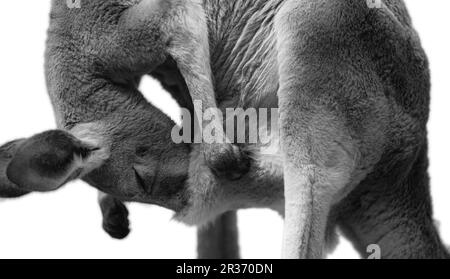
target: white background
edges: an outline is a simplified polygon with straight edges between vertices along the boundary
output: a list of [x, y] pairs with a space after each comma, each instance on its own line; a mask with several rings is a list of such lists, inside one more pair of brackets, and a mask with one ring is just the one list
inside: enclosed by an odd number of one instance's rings
[[[55, 193], [47, 194], [36, 194], [17, 200], [3, 200], [0, 204], [0, 258], [194, 258], [196, 244], [195, 229], [171, 221], [171, 212], [155, 207], [135, 204], [129, 205], [132, 228], [132, 234], [124, 241], [111, 240], [101, 229], [101, 216], [96, 199], [96, 191], [78, 181]], [[2, 14], [0, 18], [0, 143], [21, 137], [26, 137], [55, 127], [52, 110], [46, 92], [43, 70], [43, 58], [50, 1], [23, 0], [19, 1], [2, 1]], [[450, 189], [448, 179], [450, 151], [448, 147], [450, 142], [449, 124], [450, 114], [450, 74], [448, 69], [450, 62], [449, 16], [450, 4], [448, 0], [406, 0], [431, 62], [433, 84], [432, 99], [432, 116], [429, 126], [432, 191], [436, 218], [441, 222], [441, 233], [446, 242], [450, 244]], [[282, 221], [274, 212], [263, 210], [240, 211], [239, 219], [242, 256], [246, 258], [278, 258], [280, 253]], [[142, 85], [148, 99], [176, 117], [177, 108], [172, 100], [162, 92], [158, 84], [147, 78]], [[353, 258], [358, 257], [348, 242], [342, 240], [332, 258]]]

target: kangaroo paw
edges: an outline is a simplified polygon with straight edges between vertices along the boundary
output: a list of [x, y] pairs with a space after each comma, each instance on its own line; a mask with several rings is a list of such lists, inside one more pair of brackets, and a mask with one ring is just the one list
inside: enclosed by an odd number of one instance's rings
[[246, 153], [241, 150], [238, 146], [230, 144], [215, 144], [206, 146], [205, 155], [205, 159], [208, 166], [217, 177], [226, 178], [230, 180], [236, 180], [242, 177], [249, 171], [250, 167], [250, 159]]
[[103, 228], [112, 238], [119, 239], [123, 239], [127, 237], [130, 232], [128, 216], [129, 214], [127, 209], [125, 205], [120, 201], [110, 196], [106, 196], [100, 201], [100, 205], [103, 216]]

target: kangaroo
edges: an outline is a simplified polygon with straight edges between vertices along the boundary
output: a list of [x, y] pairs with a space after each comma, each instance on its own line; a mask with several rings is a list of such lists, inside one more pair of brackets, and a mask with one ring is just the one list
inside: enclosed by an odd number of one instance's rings
[[[130, 187], [119, 189], [110, 186], [118, 170], [102, 169], [96, 184], [90, 183], [102, 191], [110, 193], [122, 201], [135, 201], [160, 205], [175, 211], [175, 220], [191, 225], [201, 225], [215, 219], [221, 214], [228, 211], [246, 208], [271, 208], [284, 216], [285, 202], [281, 156], [271, 147], [272, 143], [267, 146], [252, 147], [253, 162], [248, 174], [238, 180], [232, 181], [215, 176], [206, 163], [200, 145], [192, 145], [191, 149], [180, 149], [175, 153], [162, 155], [163, 161], [168, 162], [172, 160], [177, 162], [161, 165], [155, 178], [154, 171], [147, 166], [155, 163], [153, 153], [139, 157], [139, 162], [131, 166], [122, 166], [121, 172], [127, 172], [129, 168], [135, 170], [135, 179], [127, 182]], [[450, 257], [440, 239], [431, 219], [424, 224], [412, 224], [410, 217], [404, 218], [394, 217], [396, 212], [391, 208], [378, 208], [376, 214], [370, 216], [371, 226], [367, 227], [364, 222], [356, 221], [362, 230], [355, 235], [346, 230], [347, 226], [353, 223], [346, 223], [347, 214], [362, 216], [374, 213], [366, 208], [353, 207], [360, 204], [352, 198], [333, 208], [333, 217], [328, 219], [324, 243], [329, 253], [336, 245], [336, 228], [340, 228], [355, 246], [362, 257], [366, 256], [366, 248], [372, 243], [380, 243], [382, 258], [446, 258]], [[35, 182], [48, 181], [50, 185], [59, 185], [60, 180], [65, 182], [58, 187], [78, 177], [91, 160], [95, 149], [89, 143], [81, 141], [71, 133], [63, 131], [48, 131], [32, 137], [15, 146], [14, 155], [7, 169], [7, 175], [19, 184], [24, 185], [23, 189], [36, 190]], [[134, 134], [125, 133], [123, 139], [132, 151], [139, 148], [144, 143], [150, 142], [153, 148], [157, 144], [166, 144], [154, 138], [150, 128], [154, 120], [154, 114], [149, 114], [153, 118], [147, 119], [141, 114], [142, 121], [131, 125], [129, 132]], [[225, 239], [236, 234], [234, 226], [226, 227], [227, 235], [215, 230], [216, 226], [203, 235], [207, 240], [212, 238], [212, 243], [217, 243], [217, 239]], [[200, 242], [201, 255], [213, 257], [218, 255], [217, 249], [232, 249], [219, 255], [236, 253], [236, 246], [212, 247], [202, 247], [208, 243]], [[160, 121], [171, 122], [167, 117], [161, 114]], [[51, 186], [48, 190], [40, 187], [39, 191], [47, 191], [57, 189]], [[148, 104], [148, 110], [157, 110]], [[392, 231], [390, 226], [395, 226], [396, 230]], [[232, 238], [230, 244], [237, 243]], [[358, 194], [360, 199], [367, 198]], [[352, 207], [349, 214], [347, 207]], [[138, 129], [142, 134], [135, 133]], [[418, 165], [419, 170], [424, 165]], [[379, 242], [370, 242], [375, 239]]]
[[[90, 12], [70, 10], [54, 0], [49, 40], [47, 72], [50, 93], [60, 127], [71, 132], [71, 136], [46, 134], [38, 136], [22, 147], [8, 168], [8, 178], [25, 190], [55, 190], [69, 180], [81, 177], [96, 188], [123, 200], [154, 203], [174, 210], [178, 219], [190, 224], [201, 224], [227, 211], [242, 207], [282, 205], [285, 220], [283, 258], [323, 258], [328, 233], [338, 225], [361, 253], [369, 244], [378, 243], [384, 258], [449, 258], [433, 224], [429, 191], [426, 126], [429, 112], [429, 78], [428, 63], [403, 1], [387, 0], [377, 2], [376, 7], [360, 0], [272, 0], [234, 1], [206, 0], [201, 3], [196, 1], [93, 1], [83, 6]], [[233, 154], [227, 162], [244, 161], [234, 147], [216, 148], [222, 156], [213, 156], [215, 147], [200, 148], [170, 142], [170, 122], [148, 105], [136, 88], [139, 77], [147, 73], [163, 74], [179, 71], [189, 93], [180, 98], [205, 101], [214, 91], [219, 107], [279, 108], [280, 130], [278, 160], [253, 154], [248, 174], [227, 176], [238, 180], [233, 182], [223, 178], [211, 162], [210, 157], [223, 158]], [[47, 173], [46, 160], [29, 160], [48, 155], [48, 145], [67, 136], [68, 146], [61, 146], [72, 160], [64, 160], [66, 168]], [[265, 181], [281, 183], [284, 199], [263, 187], [254, 189], [248, 186], [260, 175], [259, 164], [270, 164], [265, 170], [271, 174]], [[134, 149], [150, 139], [136, 140], [144, 134], [152, 134], [150, 146]], [[261, 154], [262, 147], [256, 146], [255, 154]], [[195, 25], [196, 36], [188, 31]], [[207, 108], [215, 102], [206, 100]]]

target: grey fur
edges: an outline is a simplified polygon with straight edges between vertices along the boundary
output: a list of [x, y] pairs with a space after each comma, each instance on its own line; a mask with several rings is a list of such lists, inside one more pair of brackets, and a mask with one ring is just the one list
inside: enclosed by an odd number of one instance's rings
[[198, 242], [197, 246], [198, 256], [199, 259], [236, 259], [240, 258], [240, 254], [238, 242], [237, 212], [230, 212], [224, 214], [219, 218], [210, 224], [198, 230]]
[[[154, 203], [176, 210], [177, 218], [189, 224], [203, 224], [230, 210], [252, 207], [270, 207], [285, 215], [284, 257], [319, 258], [324, 256], [325, 240], [337, 227], [341, 228], [362, 255], [369, 244], [379, 243], [383, 258], [449, 258], [433, 223], [428, 177], [426, 124], [429, 112], [429, 78], [428, 63], [403, 2], [399, 0], [384, 0], [381, 9], [369, 9], [365, 1], [353, 0], [239, 0], [233, 1], [205, 0], [202, 7], [208, 19], [209, 47], [212, 78], [219, 107], [280, 107], [281, 151], [270, 154], [265, 153], [266, 146], [247, 146], [253, 158], [250, 172], [235, 182], [214, 175], [205, 160], [203, 146], [172, 145], [168, 134], [173, 123], [146, 102], [136, 88], [136, 80], [143, 74], [160, 70], [163, 83], [166, 71], [156, 66], [167, 66], [167, 57], [149, 54], [165, 54], [164, 45], [159, 44], [167, 33], [161, 33], [159, 28], [173, 27], [172, 23], [162, 24], [147, 13], [142, 21], [134, 21], [125, 38], [111, 36], [117, 23], [115, 0], [105, 2], [89, 14], [83, 14], [80, 24], [70, 18], [72, 12], [64, 16], [64, 22], [58, 22], [58, 9], [54, 12], [55, 23], [50, 30], [48, 69], [49, 87], [61, 128], [69, 129], [81, 123], [89, 123], [101, 129], [95, 132], [104, 139], [101, 149], [106, 149], [110, 156], [101, 167], [90, 172], [84, 179], [97, 188], [125, 200]], [[194, 56], [187, 51], [173, 51], [181, 79], [176, 83], [180, 92], [190, 91], [192, 96], [207, 98], [211, 90], [207, 70], [192, 42], [201, 43], [196, 47], [206, 55], [204, 40], [187, 40], [184, 35], [174, 32], [175, 42], [187, 44]], [[136, 156], [136, 149], [146, 142], [152, 143], [144, 156]], [[191, 19], [177, 13], [175, 19], [183, 18], [188, 27]], [[94, 18], [99, 28], [93, 28], [89, 22]], [[192, 3], [173, 1], [183, 7]], [[169, 67], [168, 72], [177, 72], [175, 67]], [[103, 1], [89, 1], [95, 6]], [[178, 44], [175, 49], [186, 50]]]

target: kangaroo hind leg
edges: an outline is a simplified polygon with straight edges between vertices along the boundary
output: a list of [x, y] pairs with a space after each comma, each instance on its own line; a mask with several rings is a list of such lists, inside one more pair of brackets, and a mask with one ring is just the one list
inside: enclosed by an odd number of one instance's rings
[[[293, 1], [286, 1], [275, 18], [275, 29], [277, 41], [279, 76], [279, 89], [278, 93], [280, 117], [280, 134], [284, 165], [285, 193], [285, 222], [283, 246], [283, 258], [320, 258], [324, 257], [325, 232], [331, 208], [345, 197], [364, 176], [364, 169], [370, 167], [376, 157], [366, 151], [375, 150], [380, 141], [374, 134], [384, 122], [377, 119], [380, 98], [372, 98], [381, 92], [375, 76], [368, 66], [370, 62], [352, 30], [348, 32], [344, 29], [354, 25], [346, 20], [356, 20], [352, 13], [359, 12], [361, 7], [355, 1]], [[364, 127], [365, 123], [374, 123], [372, 128]], [[350, 3], [358, 6], [350, 7]]]
[[425, 144], [419, 151], [417, 158], [407, 158], [408, 162], [415, 160], [411, 168], [407, 168], [408, 175], [402, 176], [401, 180], [390, 178], [387, 173], [382, 179], [369, 179], [365, 181], [353, 192], [346, 198], [341, 206], [338, 222], [339, 227], [346, 237], [350, 239], [357, 250], [363, 258], [371, 256], [370, 246], [379, 249], [376, 251], [381, 259], [450, 259], [450, 254], [442, 241], [432, 216], [432, 206], [429, 187], [427, 149]]

